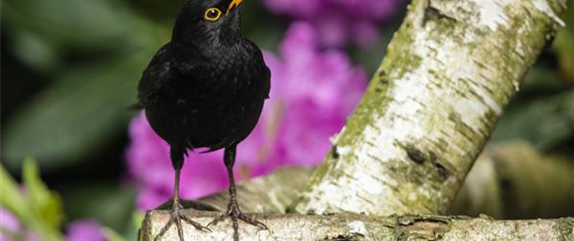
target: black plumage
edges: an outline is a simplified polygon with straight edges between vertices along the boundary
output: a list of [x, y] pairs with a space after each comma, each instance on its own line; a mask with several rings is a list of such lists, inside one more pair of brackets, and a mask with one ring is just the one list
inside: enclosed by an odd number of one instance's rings
[[174, 27], [171, 41], [162, 47], [153, 58], [145, 70], [138, 87], [138, 99], [153, 130], [170, 145], [172, 163], [176, 173], [172, 218], [156, 238], [159, 239], [171, 225], [176, 224], [182, 241], [181, 219], [200, 229], [206, 228], [182, 215], [178, 192], [179, 176], [186, 152], [198, 148], [206, 148], [208, 152], [225, 148], [224, 160], [230, 179], [230, 200], [228, 210], [210, 224], [214, 224], [228, 217], [232, 218], [235, 234], [233, 239], [237, 240], [238, 219], [263, 227], [263, 224], [241, 213], [237, 205], [232, 168], [235, 160], [236, 146], [250, 134], [257, 122], [270, 89], [270, 72], [264, 63], [261, 51], [256, 45], [241, 35], [239, 5], [243, 0], [191, 0], [184, 5], [179, 14]]

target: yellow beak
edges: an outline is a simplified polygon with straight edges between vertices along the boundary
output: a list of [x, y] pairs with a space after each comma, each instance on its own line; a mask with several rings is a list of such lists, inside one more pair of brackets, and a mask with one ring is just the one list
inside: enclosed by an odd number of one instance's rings
[[237, 7], [244, 1], [242, 0], [233, 0], [230, 4], [228, 8], [227, 7], [226, 17], [229, 13], [231, 9], [232, 11], [232, 9]]

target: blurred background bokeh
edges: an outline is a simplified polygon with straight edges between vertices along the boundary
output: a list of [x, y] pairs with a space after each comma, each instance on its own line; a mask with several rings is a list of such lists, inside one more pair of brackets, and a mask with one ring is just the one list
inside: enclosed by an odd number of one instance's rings
[[[136, 232], [143, 212], [171, 198], [173, 175], [166, 144], [154, 134], [139, 111], [129, 108], [136, 100], [138, 81], [144, 68], [157, 49], [170, 39], [171, 27], [184, 0], [3, 0], [1, 8], [1, 177], [0, 240], [52, 240], [135, 240]], [[408, 0], [247, 0], [242, 6], [243, 34], [264, 49], [265, 60], [272, 70], [272, 93], [257, 128], [247, 140], [239, 146], [237, 173], [240, 179], [264, 175], [284, 166], [313, 167], [320, 163], [330, 147], [329, 137], [338, 132], [360, 98], [372, 74], [385, 54], [385, 48], [404, 16]], [[569, 1], [569, 9], [562, 17], [568, 25], [544, 51], [521, 85], [519, 93], [505, 112], [482, 158], [497, 164], [479, 164], [469, 178], [475, 183], [493, 183], [494, 192], [488, 185], [463, 191], [452, 213], [476, 215], [483, 213], [499, 218], [547, 218], [573, 215], [574, 159], [574, 1]], [[220, 152], [202, 155], [191, 154], [182, 173], [182, 195], [186, 198], [197, 198], [224, 189], [227, 182]], [[556, 181], [564, 189], [556, 190], [566, 197], [556, 205], [545, 202], [544, 196], [560, 195], [552, 192]], [[493, 174], [489, 165], [511, 172]], [[544, 190], [544, 195], [532, 196], [528, 190]], [[553, 167], [544, 172], [538, 172], [548, 166]], [[476, 208], [469, 211], [469, 202]], [[514, 179], [524, 179], [525, 184]]]

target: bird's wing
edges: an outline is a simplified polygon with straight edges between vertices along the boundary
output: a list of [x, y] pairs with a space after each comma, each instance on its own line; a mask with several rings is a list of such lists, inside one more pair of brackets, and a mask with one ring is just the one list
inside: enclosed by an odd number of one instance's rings
[[271, 72], [269, 68], [265, 65], [264, 64], [265, 79], [264, 92], [266, 100], [268, 98], [269, 98], [270, 89], [271, 85]]
[[260, 85], [262, 89], [258, 92], [264, 96], [260, 96], [264, 98], [269, 98], [270, 88], [271, 71], [270, 70], [266, 65], [261, 51], [258, 46], [254, 43], [247, 39], [246, 40], [246, 41], [250, 47], [250, 48], [252, 52], [252, 57], [255, 58], [255, 62], [264, 63], [260, 66], [260, 70], [256, 71], [260, 73], [253, 76], [259, 80], [257, 81], [261, 81]]
[[138, 106], [145, 108], [145, 107], [150, 105], [153, 100], [153, 96], [161, 92], [163, 86], [169, 81], [170, 75], [170, 61], [169, 52], [168, 52], [170, 43], [168, 43], [159, 49], [143, 72], [143, 74], [138, 86]]

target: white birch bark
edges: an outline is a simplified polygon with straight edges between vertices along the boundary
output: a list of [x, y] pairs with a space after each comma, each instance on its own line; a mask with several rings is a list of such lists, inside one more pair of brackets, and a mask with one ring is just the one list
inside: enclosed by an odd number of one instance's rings
[[295, 208], [300, 213], [327, 213], [348, 212], [380, 215], [403, 214], [439, 214], [447, 211], [471, 166], [483, 147], [505, 107], [519, 89], [520, 81], [541, 51], [552, 39], [558, 27], [564, 24], [556, 15], [565, 8], [565, 0], [414, 0], [400, 29], [395, 33], [387, 54], [361, 102], [339, 135], [335, 138], [331, 153], [313, 176], [310, 187]]
[[[503, 240], [508, 241], [568, 241], [574, 239], [574, 218], [569, 218], [550, 220], [529, 220], [499, 221], [486, 218], [479, 218], [471, 219], [464, 217], [416, 216], [392, 217], [384, 218], [350, 214], [341, 214], [325, 216], [292, 214], [288, 215], [271, 215], [263, 214], [256, 217], [267, 225], [268, 230], [263, 230], [247, 224], [241, 223], [239, 228], [240, 239], [252, 241], [365, 241], [430, 240], [453, 241], [472, 240], [495, 241]], [[193, 240], [226, 241], [231, 240], [233, 233], [230, 221], [226, 221], [210, 228], [213, 232], [202, 232], [184, 223], [184, 239], [189, 241]], [[152, 241], [168, 219], [170, 210], [149, 212], [142, 228], [143, 233], [139, 240], [143, 241]], [[208, 224], [218, 213], [210, 212], [203, 212], [187, 210], [187, 215], [202, 224]], [[178, 241], [177, 231], [173, 228], [161, 239]]]

